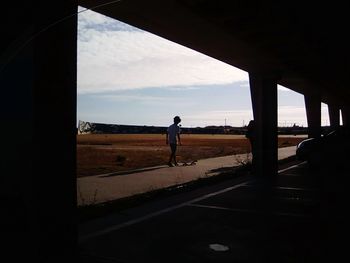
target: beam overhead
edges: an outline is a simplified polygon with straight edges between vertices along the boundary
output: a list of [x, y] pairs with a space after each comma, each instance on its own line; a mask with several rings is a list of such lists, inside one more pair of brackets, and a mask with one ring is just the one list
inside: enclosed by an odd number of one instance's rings
[[350, 89], [345, 85], [349, 71], [349, 41], [346, 34], [349, 17], [345, 4], [330, 5], [318, 3], [317, 6], [303, 2], [302, 5], [297, 2], [269, 2], [253, 3], [249, 1], [172, 0], [151, 0], [147, 1], [127, 0], [114, 1], [100, 0], [79, 0], [79, 5], [115, 19], [122, 21], [170, 40], [205, 54], [248, 72], [277, 72], [281, 75], [278, 84], [304, 94], [312, 92], [315, 88], [321, 95], [321, 100], [326, 103], [332, 101], [345, 106], [350, 95]]

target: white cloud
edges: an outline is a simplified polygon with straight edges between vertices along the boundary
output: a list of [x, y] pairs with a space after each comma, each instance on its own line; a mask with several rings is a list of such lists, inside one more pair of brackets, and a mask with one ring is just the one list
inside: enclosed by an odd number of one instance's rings
[[[101, 94], [103, 95], [98, 95], [98, 98], [103, 100], [107, 102], [127, 102], [131, 104], [132, 103], [136, 103], [139, 105], [161, 106], [165, 107], [170, 104], [174, 104], [178, 102], [178, 98], [166, 97], [161, 96], [139, 95], [138, 94], [134, 95], [120, 94], [115, 95], [107, 94]], [[189, 101], [182, 101], [181, 105], [183, 106], [183, 107], [192, 105], [193, 104]]]
[[[183, 120], [187, 123], [197, 123], [203, 126], [210, 125], [224, 125], [225, 119], [227, 124], [233, 126], [241, 126], [248, 123], [253, 117], [253, 113], [252, 110], [222, 110], [218, 111], [209, 111], [192, 114], [183, 116]], [[294, 124], [306, 127], [307, 125], [305, 108], [296, 106], [282, 106], [278, 108], [278, 126], [290, 126]]]
[[182, 86], [189, 86], [219, 84], [225, 84], [248, 79], [248, 73], [192, 50], [149, 33], [135, 28], [118, 21], [111, 19], [88, 10], [79, 14], [78, 31], [78, 92], [82, 93], [144, 88], [149, 87]]
[[291, 91], [291, 90], [283, 86], [279, 85], [277, 85], [278, 90], [283, 91]]
[[279, 107], [278, 108], [278, 126], [286, 127], [287, 126], [291, 126], [294, 124], [306, 127], [307, 123], [305, 107], [297, 106], [281, 106]]
[[218, 111], [209, 111], [192, 114], [182, 116], [183, 120], [190, 125], [194, 122], [197, 126], [220, 125], [225, 125], [225, 118], [226, 120], [226, 125], [230, 125], [233, 126], [238, 127], [242, 126], [246, 124], [253, 118], [251, 110], [222, 110]]
[[[280, 106], [278, 109], [278, 124], [281, 126], [290, 126], [294, 124], [295, 123], [298, 125], [302, 126], [307, 127], [307, 120], [305, 107], [297, 106]], [[326, 125], [330, 125], [329, 124], [328, 106], [322, 103], [321, 106], [321, 124], [322, 126]]]

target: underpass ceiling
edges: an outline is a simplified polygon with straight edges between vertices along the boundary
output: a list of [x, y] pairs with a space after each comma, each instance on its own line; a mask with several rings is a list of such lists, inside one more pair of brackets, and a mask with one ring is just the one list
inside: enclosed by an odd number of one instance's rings
[[305, 94], [315, 94], [320, 93], [323, 102], [344, 105], [348, 104], [350, 97], [350, 90], [347, 85], [349, 70], [348, 10], [344, 4], [331, 4], [327, 3], [314, 5], [296, 1], [282, 1], [274, 3], [266, 1], [253, 4], [249, 1], [234, 1], [224, 0], [220, 1], [200, 0], [150, 0], [146, 1], [128, 0], [114, 1], [80, 0], [79, 5], [153, 33], [208, 55], [251, 73], [266, 74], [280, 77], [278, 83], [293, 90]]

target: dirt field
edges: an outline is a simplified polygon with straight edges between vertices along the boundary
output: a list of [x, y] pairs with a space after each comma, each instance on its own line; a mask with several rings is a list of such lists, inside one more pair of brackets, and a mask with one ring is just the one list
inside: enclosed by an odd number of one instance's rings
[[[170, 151], [169, 146], [165, 144], [165, 135], [157, 134], [87, 134], [87, 135], [77, 135], [77, 176], [79, 177], [121, 171], [160, 165], [163, 165], [167, 163]], [[178, 146], [178, 153], [177, 157], [179, 162], [187, 162], [207, 158], [236, 154], [250, 152], [250, 146], [249, 142], [244, 135], [194, 135], [182, 134], [182, 146]], [[281, 136], [278, 140], [279, 147], [294, 146], [306, 137], [301, 136]]]

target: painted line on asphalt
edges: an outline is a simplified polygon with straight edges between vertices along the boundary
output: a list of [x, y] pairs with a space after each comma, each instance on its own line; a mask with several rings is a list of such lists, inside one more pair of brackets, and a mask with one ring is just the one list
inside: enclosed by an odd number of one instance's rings
[[235, 212], [255, 213], [258, 211], [251, 209], [246, 209], [230, 208], [218, 206], [207, 205], [195, 204], [188, 204], [187, 206], [200, 208], [204, 208], [218, 210], [223, 210]]
[[[217, 210], [224, 210], [228, 211], [244, 213], [259, 214], [265, 214], [260, 211], [252, 209], [244, 209], [230, 208], [218, 206], [203, 205], [195, 204], [189, 204], [188, 206], [200, 208], [212, 209]], [[271, 212], [272, 215], [281, 216], [294, 217], [305, 218], [310, 217], [303, 214], [293, 213], [274, 212]], [[269, 213], [264, 213], [267, 214]]]
[[297, 164], [286, 168], [278, 171], [278, 174], [282, 173], [289, 170], [296, 168], [306, 163], [307, 162], [304, 162]]
[[[238, 188], [242, 186], [247, 186], [252, 180], [248, 181], [214, 192], [191, 200], [168, 208], [164, 209], [158, 211], [141, 217], [136, 219], [130, 220], [126, 222], [106, 228], [102, 230], [88, 234], [79, 236], [79, 243], [87, 241], [89, 239], [100, 236], [107, 233], [118, 230], [125, 227], [130, 226], [160, 215], [164, 214], [183, 207], [191, 205], [196, 202], [198, 202], [220, 194], [225, 193]], [[297, 167], [303, 163], [295, 165], [279, 171], [277, 172], [280, 173]]]
[[287, 187], [274, 187], [277, 189], [286, 190], [301, 191], [317, 191], [317, 189], [309, 188], [303, 188]]
[[96, 232], [84, 235], [79, 237], [79, 243], [87, 241], [89, 239], [117, 230], [149, 219], [169, 212], [189, 205], [193, 203], [201, 201], [209, 198], [238, 188], [247, 184], [250, 181], [246, 181], [246, 182], [238, 184], [234, 186], [233, 186], [199, 197], [186, 202], [164, 209], [158, 211], [139, 218], [132, 220], [113, 226], [107, 228]]

